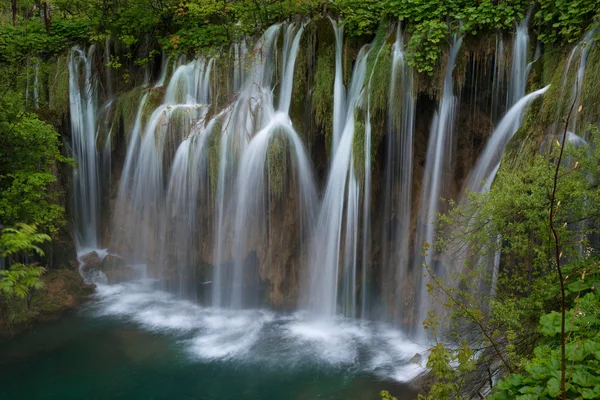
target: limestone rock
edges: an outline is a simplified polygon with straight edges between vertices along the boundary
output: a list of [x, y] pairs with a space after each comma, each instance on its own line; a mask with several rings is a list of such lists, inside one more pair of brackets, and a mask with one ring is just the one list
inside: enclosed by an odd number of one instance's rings
[[102, 260], [96, 251], [91, 252], [86, 254], [78, 258], [82, 271], [85, 271], [93, 269], [100, 269], [101, 267]]

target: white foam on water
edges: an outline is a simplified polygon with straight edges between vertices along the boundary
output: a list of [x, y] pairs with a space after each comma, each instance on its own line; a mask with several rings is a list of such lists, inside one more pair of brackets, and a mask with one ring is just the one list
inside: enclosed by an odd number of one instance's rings
[[310, 366], [370, 373], [379, 377], [404, 382], [408, 382], [423, 371], [423, 367], [410, 362], [414, 355], [426, 351], [423, 347], [408, 340], [402, 332], [388, 325], [339, 317], [333, 320], [322, 320], [307, 312], [284, 314], [262, 309], [228, 310], [202, 306], [179, 298], [169, 293], [154, 289], [156, 281], [144, 280], [138, 282], [113, 285], [98, 285], [94, 314], [104, 317], [115, 317], [138, 324], [144, 330], [175, 335], [179, 343], [191, 359], [201, 362], [232, 362], [281, 369], [290, 369]]

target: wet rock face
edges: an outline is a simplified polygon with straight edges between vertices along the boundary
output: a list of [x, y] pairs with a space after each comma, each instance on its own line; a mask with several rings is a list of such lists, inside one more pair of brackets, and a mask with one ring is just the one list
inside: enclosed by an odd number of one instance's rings
[[100, 269], [101, 264], [102, 260], [99, 255], [95, 250], [91, 252], [86, 254], [79, 257], [78, 260], [80, 264], [80, 269], [82, 272], [94, 269]]

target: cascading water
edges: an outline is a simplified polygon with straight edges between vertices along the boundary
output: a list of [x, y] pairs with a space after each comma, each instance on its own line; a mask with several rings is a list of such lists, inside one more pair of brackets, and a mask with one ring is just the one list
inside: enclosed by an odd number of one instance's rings
[[382, 264], [387, 270], [384, 276], [395, 276], [395, 282], [384, 282], [387, 286], [382, 289], [384, 294], [387, 299], [394, 293], [396, 297], [395, 304], [388, 306], [392, 308], [387, 314], [392, 316], [396, 314], [402, 321], [404, 314], [402, 297], [404, 297], [403, 288], [405, 283], [409, 278], [409, 247], [411, 226], [413, 162], [413, 139], [415, 119], [415, 100], [413, 92], [413, 73], [406, 61], [403, 47], [402, 32], [398, 26], [392, 56], [392, 63], [390, 95], [387, 125], [388, 130], [384, 194], [384, 221], [382, 235]]
[[[269, 243], [282, 240], [272, 228], [273, 214], [278, 202], [275, 193], [281, 193], [286, 185], [288, 194], [293, 196], [282, 205], [286, 208], [292, 206], [292, 210], [283, 210], [285, 215], [293, 214], [298, 228], [287, 231], [288, 236], [294, 238], [293, 242], [300, 243], [306, 240], [305, 235], [309, 234], [314, 216], [314, 209], [316, 202], [316, 191], [310, 163], [300, 139], [293, 128], [288, 113], [291, 97], [294, 69], [300, 39], [304, 28], [291, 24], [284, 30], [283, 60], [278, 111], [275, 111], [268, 80], [263, 80], [261, 121], [256, 121], [254, 125], [263, 127], [253, 135], [242, 154], [237, 174], [235, 192], [237, 199], [235, 204], [234, 241], [234, 257], [232, 278], [227, 283], [230, 294], [228, 306], [238, 308], [257, 303], [257, 291], [251, 281], [258, 276], [249, 258], [253, 252], [258, 254], [261, 265], [271, 264], [271, 271], [278, 271], [274, 264], [287, 262], [269, 249]], [[273, 273], [274, 289], [273, 296], [276, 302], [282, 294], [278, 289], [280, 277]], [[264, 68], [269, 69], [268, 63], [275, 63], [272, 53], [267, 55]], [[300, 244], [300, 254], [306, 253]], [[220, 281], [221, 286], [225, 283], [221, 276]], [[287, 172], [291, 165], [293, 173]], [[224, 299], [219, 299], [221, 306]], [[218, 266], [218, 271], [224, 267]]]
[[147, 123], [143, 123], [143, 110], [147, 99], [148, 93], [142, 98], [131, 134], [121, 180], [114, 221], [115, 234], [112, 242], [120, 253], [128, 254], [133, 263], [157, 262], [163, 255], [162, 246], [167, 242], [171, 243], [165, 235], [165, 197], [167, 187], [165, 177], [169, 175], [169, 167], [173, 158], [177, 157], [177, 150], [182, 140], [196, 133], [203, 125], [210, 101], [210, 79], [213, 60], [198, 59], [181, 66], [174, 72], [165, 93], [165, 100], [152, 114]]
[[528, 16], [517, 27], [513, 43], [512, 62], [511, 72], [507, 97], [507, 110], [525, 95], [529, 70], [527, 60], [529, 40], [528, 29]]
[[342, 135], [346, 120], [346, 99], [345, 90], [343, 82], [343, 64], [342, 60], [343, 44], [343, 24], [339, 24], [334, 20], [330, 18], [335, 35], [335, 66], [334, 93], [333, 130], [333, 137], [331, 150], [330, 148], [331, 154], [335, 154]]
[[69, 68], [69, 91], [72, 145], [73, 156], [77, 164], [74, 170], [73, 188], [74, 194], [74, 216], [77, 223], [76, 233], [76, 242], [79, 249], [98, 247], [99, 219], [99, 174], [98, 167], [99, 163], [96, 142], [97, 129], [96, 122], [96, 109], [97, 95], [96, 80], [92, 73], [92, 64], [95, 47], [91, 45], [86, 54], [81, 48], [73, 48], [69, 54], [68, 64]]
[[[246, 79], [242, 84], [242, 88], [235, 103], [226, 110], [223, 119], [224, 128], [220, 140], [219, 169], [218, 173], [217, 194], [215, 203], [216, 227], [215, 265], [213, 273], [213, 281], [212, 304], [217, 307], [240, 306], [242, 296], [239, 292], [243, 289], [239, 283], [241, 272], [236, 270], [244, 267], [234, 254], [234, 220], [230, 217], [235, 214], [235, 179], [239, 166], [238, 162], [253, 134], [265, 127], [268, 122], [268, 116], [273, 114], [271, 86], [276, 59], [275, 45], [281, 26], [275, 25], [267, 30], [255, 46], [254, 50], [261, 53], [262, 57], [255, 61], [246, 72]], [[238, 277], [238, 283], [234, 285], [236, 273]], [[263, 113], [268, 114], [265, 119]], [[241, 249], [239, 243], [236, 248]]]
[[[338, 90], [334, 90], [334, 104], [347, 104], [344, 127], [338, 145], [335, 149], [325, 194], [323, 199], [313, 240], [307, 290], [309, 294], [307, 305], [310, 310], [328, 317], [335, 315], [337, 308], [339, 267], [343, 264], [344, 278], [353, 282], [357, 272], [357, 259], [356, 255], [358, 216], [358, 186], [354, 172], [354, 163], [352, 155], [352, 149], [355, 127], [355, 109], [362, 93], [366, 72], [367, 49], [363, 47], [358, 54], [352, 77], [351, 86], [347, 100], [336, 98], [344, 93]], [[344, 284], [341, 298], [346, 299], [347, 309], [343, 310], [346, 315], [356, 317], [356, 290], [348, 284]], [[341, 253], [342, 239], [345, 235], [345, 239], [343, 258]], [[336, 70], [341, 69], [341, 65], [336, 65]], [[344, 209], [346, 209], [346, 217], [344, 220]]]
[[[415, 248], [415, 261], [412, 267], [418, 271], [422, 269], [422, 264], [428, 265], [436, 274], [441, 272], [440, 266], [434, 265], [434, 250], [431, 246], [435, 240], [435, 225], [440, 208], [441, 196], [445, 194], [444, 183], [452, 180], [451, 176], [447, 176], [452, 155], [452, 138], [457, 108], [457, 100], [454, 94], [452, 73], [455, 67], [457, 55], [462, 43], [462, 38], [455, 35], [453, 44], [449, 53], [443, 87], [443, 92], [441, 101], [432, 123], [428, 146], [421, 197], [421, 201], [417, 229]], [[419, 310], [418, 315], [419, 321], [424, 321], [431, 302], [428, 295], [427, 284], [429, 280], [422, 273], [416, 272], [421, 276], [419, 300], [417, 306]], [[430, 247], [423, 258], [419, 255], [423, 252], [422, 247], [426, 242]]]
[[494, 179], [499, 167], [506, 146], [520, 125], [524, 109], [535, 99], [547, 91], [550, 86], [547, 86], [523, 97], [515, 103], [502, 119], [491, 136], [486, 143], [484, 148], [470, 174], [465, 186], [469, 192], [479, 193], [488, 191]]
[[[163, 52], [160, 75], [148, 67], [143, 85], [134, 89], [136, 103], [127, 117], [107, 68], [104, 85], [96, 85], [92, 65], [94, 50], [73, 49], [69, 58], [73, 152], [77, 162], [74, 192], [79, 247], [99, 248], [100, 198], [111, 205], [110, 251], [121, 255], [130, 264], [145, 264], [156, 283], [116, 284], [120, 291], [115, 298], [132, 301], [143, 324], [164, 324], [169, 330], [185, 318], [195, 350], [208, 358], [240, 357], [237, 343], [258, 344], [257, 337], [283, 337], [295, 346], [299, 343], [326, 343], [330, 340], [350, 340], [353, 348], [344, 350], [361, 361], [366, 338], [372, 339], [372, 318], [392, 322], [407, 330], [419, 326], [431, 304], [421, 263], [429, 264], [438, 275], [447, 274], [453, 266], [431, 248], [425, 258], [420, 256], [422, 244], [435, 242], [437, 213], [444, 210], [441, 199], [454, 193], [468, 171], [474, 160], [453, 149], [464, 137], [454, 137], [455, 123], [462, 123], [464, 114], [483, 115], [482, 130], [471, 132], [472, 150], [477, 152], [490, 126], [497, 125], [463, 185], [475, 193], [489, 191], [507, 144], [518, 129], [525, 107], [548, 88], [525, 95], [529, 72], [527, 20], [520, 23], [514, 35], [510, 73], [505, 58], [505, 42], [497, 35], [496, 52], [482, 58], [468, 54], [465, 76], [462, 96], [470, 102], [459, 107], [453, 74], [462, 40], [456, 36], [449, 52], [441, 96], [426, 144], [424, 118], [417, 118], [416, 80], [404, 54], [403, 34], [398, 27], [390, 56], [387, 38], [379, 49], [366, 46], [357, 51], [344, 41], [343, 24], [332, 20], [331, 43], [324, 43], [310, 24], [292, 23], [273, 25], [254, 43], [243, 39], [214, 58], [169, 59]], [[310, 104], [316, 83], [316, 53], [330, 58], [326, 78], [330, 124], [301, 134], [293, 122], [310, 120], [315, 109], [296, 107]], [[122, 163], [117, 201], [104, 194], [107, 170], [118, 173]], [[384, 109], [374, 107], [381, 70], [390, 77]], [[581, 54], [577, 86], [566, 90], [580, 92], [588, 50], [580, 44], [571, 57]], [[284, 314], [263, 310], [247, 310], [268, 305], [288, 309], [298, 306], [303, 311]], [[200, 307], [166, 294], [167, 290], [187, 299], [212, 304], [212, 308]], [[218, 329], [204, 328], [213, 321], [235, 333], [218, 335]], [[352, 335], [337, 337], [338, 326], [351, 326]], [[333, 132], [328, 156], [323, 148], [329, 127]], [[141, 306], [125, 292], [131, 289], [145, 301]], [[122, 149], [117, 139], [127, 143], [125, 160], [117, 160]], [[326, 182], [320, 205], [316, 182]], [[198, 326], [186, 320], [185, 312], [199, 317]], [[104, 45], [104, 59], [119, 46]], [[429, 105], [430, 99], [421, 91], [418, 104]], [[480, 85], [487, 77], [493, 82], [489, 91]], [[36, 83], [28, 82], [30, 104]], [[365, 158], [352, 152], [359, 142]], [[171, 309], [168, 304], [177, 304], [184, 313]], [[579, 133], [573, 123], [570, 138]], [[423, 171], [422, 185], [414, 179]], [[373, 163], [372, 154], [382, 158]], [[405, 362], [404, 355], [393, 362]], [[351, 79], [345, 87], [344, 75]], [[158, 300], [148, 300], [154, 292]], [[250, 325], [251, 318], [262, 320]]]

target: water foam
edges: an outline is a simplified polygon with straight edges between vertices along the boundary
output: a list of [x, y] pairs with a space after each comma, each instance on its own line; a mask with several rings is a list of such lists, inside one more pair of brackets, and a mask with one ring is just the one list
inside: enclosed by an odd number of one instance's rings
[[284, 314], [262, 309], [228, 310], [202, 306], [179, 298], [167, 292], [156, 290], [157, 281], [143, 280], [138, 282], [113, 285], [97, 285], [97, 302], [92, 306], [95, 316], [115, 318], [134, 323], [144, 330], [173, 336], [191, 360], [199, 362], [233, 362], [237, 364], [254, 365], [264, 368], [290, 369], [306, 367], [320, 367], [328, 369], [339, 369], [360, 373], [369, 373], [385, 379], [391, 379], [402, 382], [409, 381], [424, 370], [421, 366], [411, 363], [410, 359], [417, 353], [422, 353], [425, 349], [420, 345], [410, 342], [403, 333], [388, 325], [339, 317], [334, 320], [322, 320], [307, 312]]

